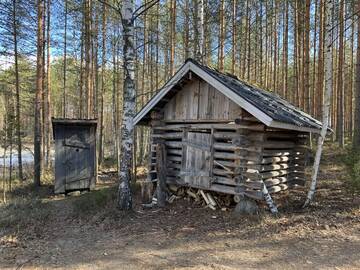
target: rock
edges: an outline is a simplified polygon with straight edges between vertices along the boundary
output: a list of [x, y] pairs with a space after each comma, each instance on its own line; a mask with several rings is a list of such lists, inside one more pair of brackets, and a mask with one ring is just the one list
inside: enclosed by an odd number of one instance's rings
[[234, 211], [236, 214], [247, 215], [253, 215], [258, 213], [259, 208], [256, 202], [256, 201], [249, 199], [244, 197], [238, 202], [234, 210]]

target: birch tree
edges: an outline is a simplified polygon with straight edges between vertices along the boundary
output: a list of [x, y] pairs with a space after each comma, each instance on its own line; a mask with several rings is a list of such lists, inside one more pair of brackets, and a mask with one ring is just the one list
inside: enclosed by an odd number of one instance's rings
[[124, 74], [124, 81], [123, 88], [124, 86], [123, 101], [123, 116], [121, 141], [119, 143], [121, 146], [120, 163], [119, 176], [118, 203], [118, 207], [123, 210], [128, 210], [132, 208], [132, 195], [130, 186], [131, 178], [131, 168], [133, 152], [132, 145], [133, 147], [133, 118], [135, 114], [135, 93], [136, 95], [134, 79], [135, 72], [134, 67], [134, 55], [135, 51], [134, 44], [134, 18], [133, 14], [134, 4], [134, 0], [125, 0], [122, 5], [122, 16], [123, 34]]
[[330, 108], [332, 91], [332, 49], [331, 51], [332, 43], [332, 11], [333, 5], [332, 0], [327, 0], [325, 3], [325, 53], [324, 57], [325, 59], [325, 91], [322, 118], [323, 123], [320, 135], [318, 139], [318, 144], [313, 167], [312, 172], [310, 189], [307, 195], [307, 198], [304, 204], [304, 207], [308, 206], [314, 198], [317, 183], [317, 179], [323, 146], [327, 132], [329, 123]]

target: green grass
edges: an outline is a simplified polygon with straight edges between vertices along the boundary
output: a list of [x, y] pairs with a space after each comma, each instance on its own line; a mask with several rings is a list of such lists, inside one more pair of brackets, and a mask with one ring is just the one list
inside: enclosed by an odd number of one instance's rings
[[31, 200], [17, 200], [5, 205], [0, 205], [0, 227], [6, 229], [19, 230], [25, 228], [32, 228], [36, 226], [46, 223], [48, 219], [51, 214], [51, 208], [49, 203], [45, 203], [40, 200], [33, 199]]
[[101, 212], [104, 208], [113, 207], [116, 200], [116, 190], [114, 186], [110, 188], [106, 188], [85, 193], [72, 199], [73, 211], [74, 215], [84, 216], [97, 213], [97, 212]]

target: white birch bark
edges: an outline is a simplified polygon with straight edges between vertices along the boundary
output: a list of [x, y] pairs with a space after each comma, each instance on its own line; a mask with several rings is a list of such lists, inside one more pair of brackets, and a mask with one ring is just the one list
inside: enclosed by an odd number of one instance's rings
[[315, 159], [312, 171], [311, 182], [310, 189], [307, 195], [307, 198], [303, 206], [304, 207], [309, 205], [313, 199], [315, 194], [317, 182], [317, 177], [324, 143], [329, 123], [330, 107], [330, 101], [332, 93], [332, 57], [331, 53], [332, 39], [331, 31], [332, 33], [332, 24], [331, 26], [332, 18], [332, 11], [333, 5], [332, 0], [326, 0], [325, 5], [325, 63], [325, 88], [324, 101], [322, 113], [322, 118], [323, 124], [320, 135], [318, 139], [317, 151], [316, 152]]
[[264, 182], [262, 190], [263, 196], [265, 200], [265, 201], [269, 207], [270, 210], [272, 214], [277, 214], [278, 212], [278, 211], [277, 207], [268, 191], [267, 187], [266, 186]]
[[134, 66], [134, 40], [133, 36], [134, 32], [134, 19], [133, 14], [134, 4], [134, 0], [124, 0], [122, 7], [122, 15], [123, 35], [124, 45], [123, 49], [124, 59], [124, 81], [123, 104], [123, 110], [122, 133], [121, 140], [119, 143], [121, 147], [120, 159], [119, 178], [118, 201], [118, 207], [123, 210], [128, 210], [132, 208], [132, 195], [130, 186], [131, 178], [131, 174], [133, 146], [133, 120], [135, 113], [135, 88], [134, 79], [135, 75]]

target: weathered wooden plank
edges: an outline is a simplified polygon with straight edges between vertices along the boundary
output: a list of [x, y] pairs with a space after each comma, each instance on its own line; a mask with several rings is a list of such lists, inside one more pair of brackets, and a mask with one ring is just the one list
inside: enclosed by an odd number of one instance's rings
[[264, 149], [291, 149], [295, 147], [295, 143], [291, 141], [278, 141], [268, 140], [263, 143], [263, 144]]
[[172, 132], [174, 133], [169, 133], [153, 134], [150, 136], [153, 138], [170, 139], [178, 139], [182, 138], [182, 132], [176, 132], [178, 133]]
[[193, 129], [210, 129], [212, 128], [218, 130], [232, 130], [234, 131], [238, 129], [252, 130], [255, 131], [263, 129], [263, 125], [259, 124], [238, 125], [233, 122], [229, 120], [219, 121], [221, 120], [208, 120], [200, 119], [198, 120], [179, 120], [175, 123], [183, 123], [181, 124], [171, 124], [171, 122], [167, 121], [168, 125], [162, 126], [157, 126], [153, 128], [156, 130], [162, 130], [167, 131], [165, 130], [174, 131], [180, 131], [184, 129], [184, 128]]
[[231, 153], [221, 152], [216, 152], [215, 150], [214, 154], [214, 158], [219, 159], [235, 160], [240, 159], [238, 160], [251, 161], [258, 161], [259, 156], [254, 154], [249, 153], [249, 154], [244, 155], [240, 155]]
[[181, 156], [182, 155], [182, 151], [180, 150], [168, 148], [167, 150], [167, 154], [170, 155], [177, 155]]
[[261, 147], [257, 147], [253, 146], [254, 147], [248, 146], [249, 147], [244, 146], [240, 146], [234, 145], [230, 143], [223, 143], [217, 142], [215, 143], [214, 143], [213, 147], [217, 150], [229, 151], [244, 150], [251, 152], [255, 152], [259, 153], [261, 151]]
[[215, 184], [211, 185], [211, 190], [218, 192], [227, 194], [240, 195], [244, 195], [257, 200], [263, 200], [263, 196], [262, 192], [253, 190], [248, 190], [244, 188], [238, 187], [233, 187], [225, 185], [218, 184]]
[[223, 132], [217, 131], [215, 131], [214, 134], [215, 139], [225, 139], [232, 140], [232, 143], [235, 145], [251, 144], [252, 142], [256, 142], [263, 141], [262, 136], [264, 135], [260, 134], [254, 134], [256, 133], [249, 135], [242, 135], [236, 132], [229, 132], [221, 131]]
[[179, 170], [181, 169], [181, 164], [179, 163], [172, 162], [168, 161], [167, 166], [170, 168], [175, 168]]
[[181, 149], [182, 147], [182, 142], [180, 141], [166, 141], [165, 144], [167, 147], [173, 148], [177, 148]]
[[181, 156], [169, 155], [167, 155], [167, 160], [172, 161], [174, 161], [181, 162], [182, 160]]
[[229, 178], [217, 176], [213, 178], [213, 183], [218, 184], [224, 184], [232, 186], [242, 186], [253, 189], [261, 189], [263, 184], [261, 181], [245, 181], [241, 183], [239, 183], [235, 182], [234, 178]]

